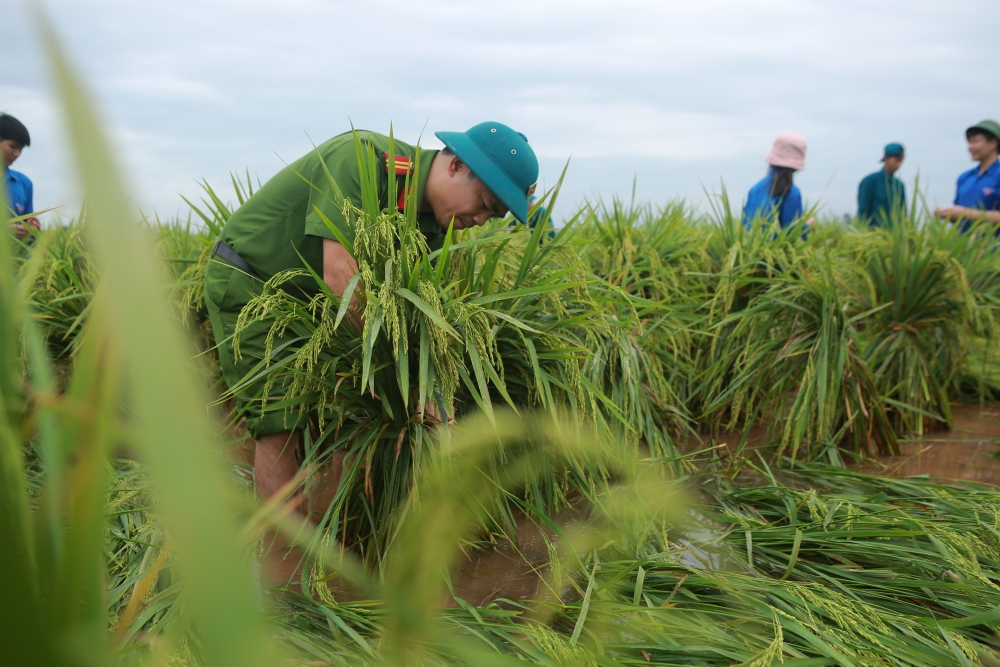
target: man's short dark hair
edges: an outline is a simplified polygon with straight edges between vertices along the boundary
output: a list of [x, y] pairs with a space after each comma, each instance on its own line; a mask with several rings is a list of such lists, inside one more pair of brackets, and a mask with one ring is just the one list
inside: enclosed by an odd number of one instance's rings
[[[471, 180], [481, 180], [463, 161], [462, 164], [466, 166], [467, 172], [466, 177]], [[449, 147], [445, 146], [439, 151], [441, 155], [448, 156], [455, 156], [455, 153]], [[459, 159], [461, 163], [461, 159], [459, 158]]]
[[996, 141], [1000, 148], [1000, 138], [999, 138], [991, 132], [982, 128], [971, 128], [966, 132], [967, 140], [971, 140], [973, 136], [980, 135], [984, 137], [988, 141]]
[[28, 130], [19, 120], [12, 116], [5, 113], [0, 113], [0, 141], [7, 140], [13, 140], [24, 146], [30, 146], [30, 136]]

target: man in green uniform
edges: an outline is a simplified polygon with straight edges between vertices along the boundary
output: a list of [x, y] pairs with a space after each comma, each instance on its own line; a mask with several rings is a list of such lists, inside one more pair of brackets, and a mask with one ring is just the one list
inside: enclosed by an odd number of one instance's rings
[[873, 227], [887, 226], [891, 223], [893, 211], [905, 212], [906, 197], [904, 184], [894, 176], [902, 164], [904, 157], [904, 147], [898, 143], [890, 143], [884, 148], [883, 169], [867, 176], [860, 183], [858, 195], [858, 218]]
[[[355, 261], [322, 219], [324, 215], [347, 240], [353, 241], [353, 233], [331, 191], [327, 170], [343, 197], [361, 206], [361, 185], [354, 135], [350, 132], [332, 138], [276, 174], [234, 213], [221, 232], [207, 270], [206, 303], [226, 383], [236, 388], [238, 406], [245, 414], [248, 433], [256, 441], [255, 478], [259, 496], [269, 498], [297, 473], [298, 422], [286, 423], [285, 411], [261, 412], [261, 382], [239, 385], [263, 357], [269, 325], [256, 322], [240, 334], [240, 359], [235, 359], [231, 340], [240, 310], [261, 291], [262, 283], [280, 271], [303, 267], [303, 260], [336, 294], [341, 294], [358, 269]], [[440, 151], [417, 148], [394, 140], [395, 164], [389, 164], [389, 137], [371, 132], [358, 132], [359, 138], [385, 165], [377, 170], [379, 205], [388, 208], [389, 179], [396, 179], [396, 192], [403, 193], [407, 177], [416, 191], [419, 227], [432, 250], [442, 247], [447, 228], [465, 229], [510, 212], [521, 222], [527, 221], [528, 197], [533, 193], [538, 174], [538, 162], [525, 136], [500, 123], [488, 122], [474, 126], [468, 132], [437, 132], [446, 148]], [[300, 290], [303, 298], [314, 296], [320, 289], [312, 278], [300, 278], [282, 287], [287, 291]], [[339, 480], [339, 470], [334, 469], [330, 478]]]

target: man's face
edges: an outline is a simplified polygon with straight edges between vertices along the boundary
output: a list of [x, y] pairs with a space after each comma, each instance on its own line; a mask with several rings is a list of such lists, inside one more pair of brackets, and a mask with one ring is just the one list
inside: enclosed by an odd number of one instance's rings
[[888, 156], [884, 158], [884, 166], [887, 173], [891, 175], [898, 171], [903, 161], [903, 156]]
[[2, 158], [4, 165], [8, 167], [14, 163], [20, 155], [24, 145], [12, 139], [3, 139], [0, 143], [0, 158]]
[[441, 191], [441, 195], [434, 208], [433, 213], [438, 223], [447, 228], [454, 221], [455, 230], [459, 230], [482, 225], [490, 219], [503, 217], [507, 213], [507, 209], [477, 177], [456, 156], [449, 156]]
[[987, 158], [992, 154], [997, 152], [998, 144], [997, 140], [980, 133], [974, 133], [968, 140], [968, 149], [973, 161], [981, 161]]

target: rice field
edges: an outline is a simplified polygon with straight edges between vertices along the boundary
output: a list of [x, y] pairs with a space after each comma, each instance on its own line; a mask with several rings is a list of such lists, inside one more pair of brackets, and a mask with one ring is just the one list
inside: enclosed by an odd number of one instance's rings
[[[989, 235], [960, 234], [930, 217], [918, 194], [888, 231], [822, 219], [806, 239], [743, 226], [725, 191], [701, 213], [681, 203], [597, 202], [575, 210], [554, 238], [501, 221], [450, 235], [443, 249], [432, 253], [417, 239], [414, 215], [360, 204], [351, 213], [359, 241], [354, 249], [365, 289], [365, 327], [355, 326], [334, 294], [303, 302], [281, 287], [301, 274], [274, 275], [244, 311], [244, 323], [265, 322], [285, 339], [252, 372], [285, 392], [280, 401], [262, 407], [305, 418], [300, 485], [308, 494], [333, 450], [351, 452], [340, 487], [317, 524], [302, 523], [279, 499], [261, 504], [253, 495], [252, 470], [237, 457], [244, 438], [230, 388], [223, 386], [204, 308], [203, 276], [213, 240], [232, 210], [254, 192], [248, 176], [215, 191], [208, 183], [187, 220], [141, 220], [131, 209], [89, 98], [50, 34], [48, 46], [87, 205], [76, 219], [45, 231], [31, 247], [0, 242], [0, 519], [6, 539], [0, 546], [0, 644], [9, 665], [334, 665], [995, 665], [1000, 625], [1000, 496], [992, 485], [866, 474], [855, 469], [954, 427], [957, 402], [992, 403], [1000, 396], [1000, 255]], [[462, 563], [492, 555], [507, 559], [534, 583], [522, 596], [463, 584]], [[275, 558], [294, 559], [293, 578], [272, 589], [266, 569]], [[279, 551], [264, 536], [275, 532], [296, 548]], [[540, 203], [561, 212], [557, 187]]]

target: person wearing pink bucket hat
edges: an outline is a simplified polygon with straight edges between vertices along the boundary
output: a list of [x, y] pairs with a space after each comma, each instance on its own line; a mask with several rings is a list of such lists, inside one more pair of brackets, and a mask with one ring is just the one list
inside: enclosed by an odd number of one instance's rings
[[783, 229], [802, 215], [802, 200], [800, 190], [792, 183], [794, 172], [805, 169], [805, 156], [807, 144], [805, 138], [795, 132], [783, 132], [776, 138], [770, 151], [764, 157], [770, 168], [766, 176], [751, 188], [748, 194], [743, 213], [743, 224], [748, 231], [756, 220], [767, 224], [777, 221]]
[[794, 132], [782, 132], [776, 139], [770, 151], [765, 156], [765, 160], [770, 166], [788, 168], [798, 171], [805, 170], [805, 156], [807, 145], [805, 138]]

